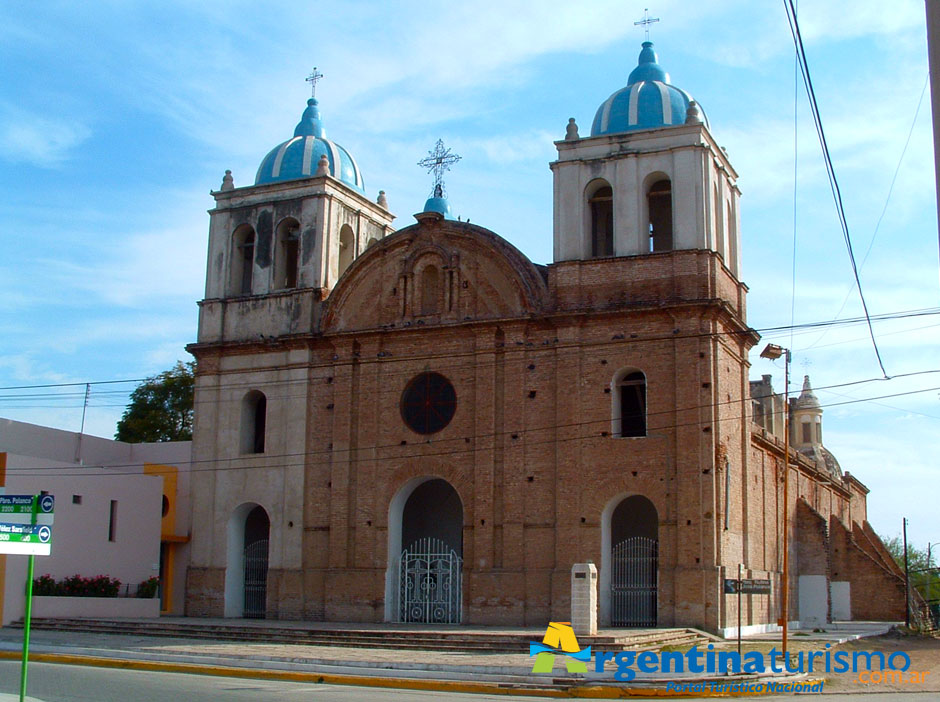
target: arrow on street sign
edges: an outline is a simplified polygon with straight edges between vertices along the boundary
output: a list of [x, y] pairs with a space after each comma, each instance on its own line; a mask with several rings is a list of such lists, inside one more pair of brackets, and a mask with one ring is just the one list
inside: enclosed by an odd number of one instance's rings
[[35, 525], [0, 522], [0, 554], [39, 555], [51, 555], [52, 530], [49, 525]]

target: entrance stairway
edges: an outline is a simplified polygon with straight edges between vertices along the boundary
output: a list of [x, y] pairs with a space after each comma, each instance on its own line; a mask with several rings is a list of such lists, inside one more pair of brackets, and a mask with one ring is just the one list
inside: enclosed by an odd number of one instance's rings
[[[449, 626], [332, 624], [325, 625], [319, 622], [286, 622], [257, 620], [245, 624], [243, 620], [209, 620], [194, 618], [133, 619], [129, 620], [34, 618], [30, 627], [39, 630], [72, 631], [91, 633], [221, 640], [257, 643], [285, 643], [340, 647], [505, 653], [528, 652], [530, 641], [541, 640], [542, 631], [536, 630], [467, 628], [453, 625]], [[715, 639], [706, 633], [690, 628], [607, 630], [595, 636], [578, 637], [580, 646], [606, 651], [657, 650], [665, 646], [688, 647], [695, 645], [702, 646]], [[12, 626], [22, 627], [22, 621]]]

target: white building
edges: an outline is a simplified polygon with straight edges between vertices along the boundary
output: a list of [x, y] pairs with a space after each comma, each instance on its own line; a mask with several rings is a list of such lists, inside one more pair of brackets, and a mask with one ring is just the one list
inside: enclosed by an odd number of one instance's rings
[[[9, 495], [51, 493], [56, 499], [51, 556], [36, 556], [34, 577], [48, 574], [57, 580], [77, 574], [86, 577], [105, 575], [118, 579], [133, 592], [138, 584], [156, 575], [161, 579], [161, 612], [182, 613], [191, 519], [189, 498], [190, 442], [132, 444], [0, 418], [0, 489]], [[0, 624], [5, 625], [24, 616], [24, 589], [28, 556], [0, 555]], [[78, 616], [94, 614], [90, 603], [69, 598], [68, 603], [43, 602], [33, 615], [55, 614]], [[108, 615], [135, 614], [145, 610], [124, 600], [112, 604]], [[156, 608], [152, 605], [146, 610], [156, 615]]]

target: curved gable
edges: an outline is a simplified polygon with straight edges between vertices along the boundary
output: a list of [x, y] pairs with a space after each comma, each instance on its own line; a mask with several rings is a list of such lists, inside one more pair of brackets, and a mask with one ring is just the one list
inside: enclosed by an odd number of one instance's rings
[[532, 262], [513, 246], [491, 231], [469, 223], [446, 220], [435, 213], [422, 213], [417, 223], [381, 240], [358, 257], [340, 279], [328, 298], [322, 324], [323, 331], [345, 331], [441, 324], [525, 316], [542, 309], [547, 298], [547, 285]]

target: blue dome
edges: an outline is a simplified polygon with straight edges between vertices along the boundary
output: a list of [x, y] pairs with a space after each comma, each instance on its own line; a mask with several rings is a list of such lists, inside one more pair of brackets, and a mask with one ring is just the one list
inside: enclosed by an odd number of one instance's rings
[[437, 212], [444, 216], [445, 219], [453, 220], [454, 218], [449, 201], [444, 193], [443, 184], [436, 184], [431, 197], [427, 199], [422, 212]]
[[[685, 124], [688, 108], [693, 99], [688, 93], [671, 84], [669, 75], [658, 63], [652, 43], [647, 41], [642, 44], [637, 67], [629, 74], [627, 86], [612, 94], [598, 109], [592, 125], [591, 136], [617, 133]], [[708, 125], [704, 114], [701, 119]]]
[[451, 207], [447, 198], [439, 197], [431, 197], [426, 201], [423, 212], [437, 212], [444, 215], [445, 219], [454, 220]]
[[316, 174], [320, 158], [326, 154], [329, 166], [329, 174], [360, 192], [364, 192], [364, 184], [358, 165], [348, 151], [326, 137], [316, 99], [311, 98], [307, 102], [307, 107], [295, 129], [293, 137], [272, 149], [263, 160], [258, 170], [255, 185], [312, 177]]

